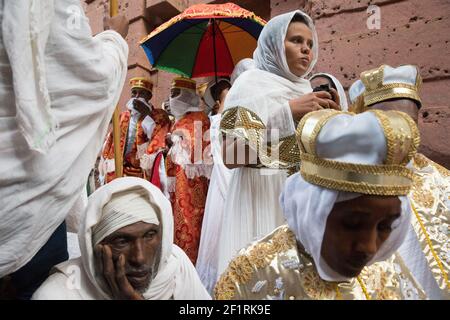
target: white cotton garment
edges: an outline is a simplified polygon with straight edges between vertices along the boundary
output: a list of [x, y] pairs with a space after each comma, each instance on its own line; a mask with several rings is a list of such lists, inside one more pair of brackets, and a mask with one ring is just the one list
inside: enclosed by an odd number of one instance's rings
[[219, 258], [218, 254], [220, 235], [224, 212], [224, 206], [226, 198], [229, 193], [229, 182], [233, 171], [225, 167], [222, 158], [220, 135], [220, 129], [221, 113], [210, 117], [211, 123], [210, 134], [211, 148], [214, 164], [210, 180], [202, 225], [202, 231], [200, 240], [199, 251], [196, 263], [196, 268], [203, 283], [208, 291], [212, 293], [218, 277], [217, 271]]
[[254, 60], [250, 58], [246, 58], [241, 60], [235, 65], [235, 66], [231, 75], [230, 76], [230, 80], [231, 84], [234, 84], [235, 80], [243, 73], [248, 70], [254, 69], [256, 68]]
[[[93, 37], [79, 0], [4, 1], [0, 3], [0, 98], [2, 104], [0, 114], [0, 278], [17, 270], [28, 262], [46, 242], [54, 231], [64, 220], [72, 207], [85, 189], [86, 182], [90, 171], [94, 165], [107, 131], [109, 122], [119, 98], [126, 77], [128, 49], [126, 41], [115, 31], [105, 31]], [[34, 83], [23, 73], [31, 73], [34, 69], [46, 75], [35, 80], [34, 85], [39, 87], [42, 93], [47, 89], [50, 105], [39, 105], [28, 114], [39, 112], [43, 118], [26, 122], [20, 112], [27, 112], [15, 96], [24, 97], [20, 90], [29, 90], [28, 85]], [[26, 55], [21, 56], [22, 46], [35, 48], [34, 37], [38, 37], [44, 52], [32, 52], [33, 59]], [[20, 21], [28, 21], [34, 28], [31, 36], [18, 29], [27, 27], [9, 19], [15, 13]], [[79, 13], [79, 24], [75, 27], [68, 22], [76, 8]], [[26, 70], [17, 65], [22, 58], [27, 65], [34, 65]], [[15, 30], [27, 38], [11, 37], [9, 33]], [[41, 134], [43, 121], [48, 123], [48, 134]], [[33, 149], [32, 144], [43, 147], [39, 152]], [[40, 6], [39, 16], [35, 16], [36, 7]], [[25, 78], [24, 83], [13, 82]], [[44, 40], [39, 38], [49, 31]], [[55, 128], [53, 120], [58, 124]]]
[[[148, 300], [210, 300], [211, 298], [202, 284], [192, 263], [184, 252], [172, 242], [174, 230], [172, 210], [170, 202], [164, 195], [159, 188], [144, 179], [132, 177], [125, 177], [116, 179], [95, 191], [89, 198], [89, 202], [83, 223], [78, 234], [81, 253], [80, 258], [64, 262], [56, 266], [54, 272], [33, 295], [32, 299], [37, 300], [67, 299], [80, 300], [108, 300], [112, 298], [103, 276], [95, 267], [93, 244], [93, 233], [101, 221], [104, 214], [103, 209], [111, 200], [117, 194], [129, 192], [142, 194], [150, 203], [162, 228], [161, 257], [157, 272], [147, 290], [143, 293], [143, 297]], [[119, 211], [135, 216], [135, 221], [142, 218], [142, 210], [131, 210], [127, 211], [120, 205]], [[154, 219], [152, 212], [145, 219]], [[75, 272], [79, 277], [75, 282], [73, 276]], [[131, 224], [135, 222], [128, 220]]]
[[[295, 134], [295, 127], [288, 101], [297, 98], [312, 91], [310, 83], [305, 77], [310, 70], [301, 77], [297, 77], [290, 72], [285, 57], [284, 41], [288, 27], [294, 15], [299, 14], [306, 18], [314, 36], [313, 53], [314, 57], [309, 70], [314, 66], [318, 54], [317, 45], [317, 36], [311, 19], [301, 11], [297, 10], [275, 17], [268, 22], [263, 29], [258, 40], [258, 45], [253, 56], [256, 68], [245, 71], [237, 78], [226, 97], [224, 111], [234, 107], [244, 107], [256, 113], [266, 126], [269, 136], [273, 135], [282, 138]], [[267, 234], [285, 222], [278, 198], [282, 191], [287, 174], [287, 170], [271, 169], [258, 169], [246, 167], [241, 167], [233, 170], [224, 207], [224, 211], [220, 234], [217, 276], [221, 275], [238, 251], [253, 241]]]

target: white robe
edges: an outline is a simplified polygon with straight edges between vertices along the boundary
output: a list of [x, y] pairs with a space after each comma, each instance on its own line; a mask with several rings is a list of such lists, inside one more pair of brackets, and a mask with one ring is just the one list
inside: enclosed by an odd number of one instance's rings
[[221, 115], [219, 114], [211, 117], [210, 137], [211, 141], [211, 152], [213, 156], [214, 164], [209, 185], [201, 231], [201, 234], [198, 257], [196, 263], [196, 268], [203, 283], [208, 291], [212, 293], [215, 284], [218, 278], [217, 270], [219, 258], [218, 253], [220, 234], [224, 209], [225, 200], [229, 192], [228, 187], [232, 171], [226, 168], [222, 161], [222, 157], [219, 126], [220, 126]]
[[[89, 23], [78, 0], [57, 0], [10, 1], [2, 0], [0, 4], [1, 23], [0, 42], [0, 117], [0, 278], [17, 270], [27, 263], [46, 242], [55, 230], [64, 220], [69, 211], [85, 189], [86, 180], [99, 152], [126, 77], [128, 49], [126, 41], [115, 31], [105, 31], [92, 38]], [[49, 96], [49, 107], [39, 100], [30, 100], [30, 105], [22, 103], [29, 97], [21, 91], [21, 85], [27, 94], [30, 82], [27, 73], [36, 72], [39, 83], [35, 83], [43, 97]], [[32, 34], [17, 40], [10, 34], [11, 30], [26, 34], [26, 26], [4, 19], [14, 13], [21, 15], [31, 15]], [[22, 57], [22, 46], [34, 48], [35, 36], [45, 51], [35, 52], [34, 59], [23, 59], [23, 66], [18, 64]], [[41, 114], [45, 122], [36, 122], [24, 136], [23, 127], [30, 123], [30, 116], [35, 113]], [[77, 21], [71, 24], [71, 11], [67, 8], [78, 9]], [[40, 133], [41, 125], [48, 120], [48, 132]], [[38, 20], [33, 20], [33, 11], [40, 8]], [[24, 6], [17, 10], [13, 5]], [[44, 36], [47, 29], [49, 38]]]

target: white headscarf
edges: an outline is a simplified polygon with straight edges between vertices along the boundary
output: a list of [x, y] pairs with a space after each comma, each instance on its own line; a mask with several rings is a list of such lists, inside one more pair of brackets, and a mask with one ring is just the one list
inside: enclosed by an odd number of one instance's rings
[[256, 68], [255, 61], [250, 58], [246, 58], [241, 60], [236, 64], [230, 77], [231, 84], [233, 84], [236, 79], [244, 72], [248, 70], [254, 69]]
[[108, 204], [114, 194], [136, 189], [145, 194], [158, 216], [158, 221], [162, 222], [162, 243], [161, 258], [157, 273], [144, 295], [147, 300], [165, 300], [173, 298], [177, 300], [192, 299], [210, 299], [209, 295], [203, 286], [194, 267], [187, 256], [180, 248], [173, 244], [173, 217], [170, 203], [159, 189], [146, 180], [132, 177], [118, 178], [95, 191], [89, 198], [89, 202], [84, 222], [80, 228], [79, 237], [82, 263], [85, 271], [91, 282], [99, 292], [104, 299], [112, 299], [104, 290], [103, 275], [96, 273], [93, 249], [93, 230], [102, 217], [104, 206]]
[[[322, 242], [328, 217], [335, 203], [356, 198], [361, 194], [345, 192], [324, 188], [305, 181], [301, 175], [298, 173], [288, 178], [280, 198], [280, 203], [285, 217], [289, 226], [306, 250], [312, 257], [321, 278], [327, 281], [344, 281], [349, 279], [337, 273], [330, 268], [321, 257]], [[387, 148], [385, 135], [381, 125], [374, 114], [367, 112], [353, 116], [346, 114], [340, 114], [331, 118], [321, 129], [315, 144], [318, 157], [347, 163], [368, 164], [382, 164], [387, 156]], [[369, 263], [370, 264], [388, 259], [400, 247], [406, 236], [411, 215], [409, 201], [406, 196], [399, 196], [401, 203], [401, 216], [392, 223], [392, 232]]]
[[[312, 70], [318, 58], [318, 39], [314, 24], [311, 18], [306, 14], [299, 10], [297, 10], [273, 17], [265, 26], [262, 31], [258, 40], [258, 45], [254, 53], [253, 58], [258, 69], [264, 70], [295, 82], [299, 81], [299, 79], [305, 78]], [[312, 32], [313, 38], [313, 59], [305, 74], [299, 77], [293, 74], [290, 70], [287, 63], [284, 43], [289, 25], [296, 14], [303, 16], [307, 22], [309, 28]]]
[[177, 121], [179, 119], [188, 112], [195, 112], [202, 111], [200, 104], [199, 96], [197, 94], [194, 90], [180, 88], [180, 94], [174, 98], [170, 97], [169, 102], [171, 114], [173, 114]]
[[332, 75], [328, 73], [317, 73], [313, 75], [308, 79], [311, 81], [315, 78], [321, 76], [327, 78], [332, 81], [332, 82], [336, 88], [337, 91], [340, 99], [340, 104], [342, 112], [343, 111], [348, 111], [348, 103], [344, 88], [338, 79]]
[[[295, 127], [288, 101], [313, 91], [310, 83], [305, 77], [314, 66], [318, 56], [317, 35], [311, 18], [299, 10], [274, 17], [265, 25], [258, 40], [258, 45], [253, 56], [256, 68], [242, 73], [235, 81], [226, 98], [224, 111], [234, 107], [244, 107], [256, 113], [266, 126], [269, 134], [275, 130], [280, 138], [294, 135]], [[284, 41], [288, 27], [295, 14], [299, 14], [305, 17], [313, 34], [314, 43], [313, 50], [314, 57], [308, 70], [303, 76], [297, 77], [289, 71], [286, 59]]]

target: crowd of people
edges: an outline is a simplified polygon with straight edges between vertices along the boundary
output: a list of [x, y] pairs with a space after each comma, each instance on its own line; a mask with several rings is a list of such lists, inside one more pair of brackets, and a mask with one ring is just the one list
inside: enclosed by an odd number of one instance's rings
[[[362, 72], [349, 89], [349, 101], [338, 76], [322, 72], [311, 74], [318, 59], [318, 36], [311, 18], [299, 9], [274, 17], [263, 27], [253, 57], [239, 61], [230, 77], [217, 77], [204, 83], [178, 76], [172, 80], [169, 99], [160, 106], [151, 104], [154, 87], [149, 77], [130, 78], [131, 96], [119, 118], [120, 147], [116, 149], [110, 121], [124, 85], [127, 72], [127, 23], [121, 16], [105, 21], [105, 31], [92, 37], [86, 18], [79, 29], [67, 29], [65, 6], [78, 1], [64, 0], [49, 6], [45, 0], [30, 8], [19, 2], [0, 1], [0, 75], [0, 96], [4, 102], [0, 117], [2, 176], [0, 180], [0, 298], [100, 300], [105, 299], [193, 299], [197, 300], [324, 299], [364, 300], [377, 299], [450, 299], [449, 256], [450, 172], [419, 153], [418, 113], [423, 104], [418, 92], [422, 81], [416, 65], [382, 66]], [[98, 156], [99, 189], [86, 191], [86, 182]], [[122, 177], [116, 173], [119, 158]], [[11, 18], [22, 19], [23, 25], [15, 23]], [[53, 19], [35, 19], [45, 15]], [[36, 28], [23, 28], [37, 23]]]

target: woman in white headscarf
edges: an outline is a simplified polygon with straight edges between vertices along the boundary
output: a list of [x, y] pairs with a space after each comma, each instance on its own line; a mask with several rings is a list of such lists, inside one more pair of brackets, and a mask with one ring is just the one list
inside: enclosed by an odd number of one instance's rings
[[[173, 244], [173, 218], [170, 202], [159, 189], [146, 180], [132, 177], [118, 178], [99, 189], [90, 196], [85, 218], [78, 235], [82, 257], [65, 262], [56, 266], [55, 271], [34, 294], [33, 299], [39, 300], [58, 299], [80, 299], [84, 300], [99, 299], [113, 299], [112, 295], [107, 288], [103, 275], [96, 267], [94, 252], [94, 245], [122, 227], [141, 221], [162, 224], [162, 234], [160, 260], [157, 272], [146, 291], [142, 294], [143, 298], [149, 300], [162, 300], [173, 299], [177, 300], [194, 299], [211, 299], [203, 286], [194, 267], [187, 256], [180, 248]], [[115, 196], [128, 191], [132, 193], [136, 191], [148, 197], [148, 202], [154, 209], [157, 216], [153, 217], [132, 206], [135, 201], [125, 204], [126, 210], [120, 211], [124, 206], [116, 202], [113, 208], [109, 208], [106, 214], [104, 208], [108, 207]]]
[[[283, 223], [283, 215], [277, 200], [287, 175], [287, 170], [295, 168], [298, 163], [298, 152], [294, 136], [296, 123], [307, 112], [322, 108], [337, 107], [327, 92], [312, 93], [312, 88], [306, 77], [314, 66], [318, 56], [318, 44], [317, 35], [311, 18], [301, 11], [297, 10], [276, 17], [270, 20], [264, 28], [258, 40], [258, 45], [253, 56], [256, 68], [245, 72], [237, 78], [226, 98], [224, 112], [221, 124], [221, 130], [226, 136], [224, 144], [224, 163], [229, 169], [234, 168], [226, 201], [221, 233], [218, 275], [222, 272], [236, 252], [254, 239], [264, 235]], [[245, 152], [258, 159], [253, 164], [249, 161], [238, 163], [237, 159], [229, 159], [229, 155], [237, 146], [233, 138], [246, 143]], [[272, 138], [266, 140], [266, 135]], [[270, 148], [265, 144], [270, 142]]]

